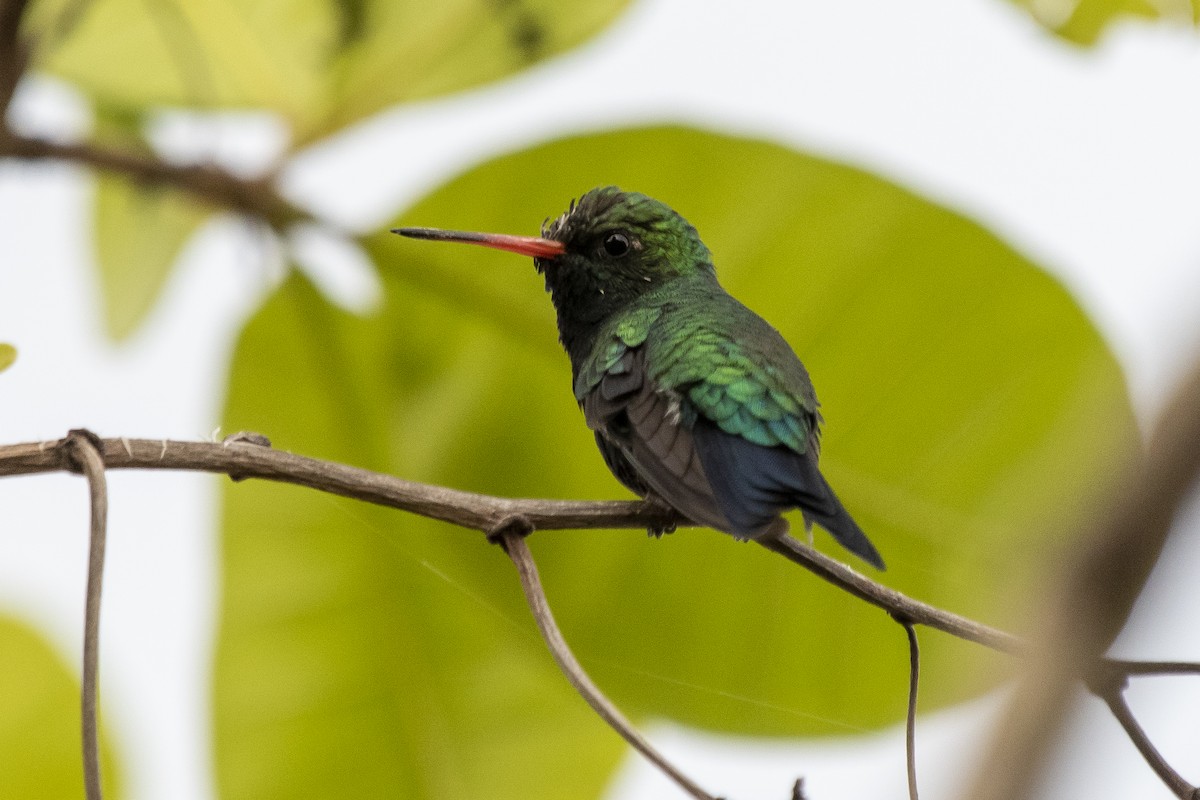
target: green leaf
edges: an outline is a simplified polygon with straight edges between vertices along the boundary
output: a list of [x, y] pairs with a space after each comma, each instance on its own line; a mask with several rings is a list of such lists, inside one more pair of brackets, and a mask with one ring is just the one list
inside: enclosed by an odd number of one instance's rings
[[208, 0], [202, 3], [145, 3], [140, 0], [110, 0], [81, 7], [72, 0], [42, 0], [32, 8], [30, 26], [41, 40], [36, 66], [75, 83], [103, 105], [141, 109], [158, 106], [266, 108], [276, 110], [293, 122], [306, 118], [325, 93], [325, 67], [337, 44], [337, 4], [328, 0]]
[[17, 349], [10, 344], [0, 342], [0, 372], [4, 371], [14, 363], [17, 357]]
[[[115, 340], [120, 340], [134, 332], [156, 301], [184, 245], [213, 211], [185, 194], [168, 188], [136, 183], [122, 176], [100, 170], [95, 179], [94, 227], [95, 253], [108, 333]], [[110, 109], [98, 109], [94, 138], [107, 144], [118, 144], [123, 151], [150, 154], [150, 149], [140, 137], [140, 118]]]
[[[7, 617], [0, 616], [0, 664], [4, 664], [4, 680], [0, 682], [0, 770], [5, 797], [74, 800], [83, 796], [82, 758], [80, 749], [79, 686], [75, 678], [43, 638], [25, 625]], [[102, 733], [101, 768], [105, 797], [112, 798], [123, 796], [114, 755]]]
[[[987, 622], [1019, 628], [1042, 574], [1136, 436], [1121, 373], [1097, 332], [1060, 285], [979, 226], [868, 174], [771, 145], [682, 129], [648, 129], [567, 139], [493, 161], [449, 183], [394, 223], [527, 233], [592, 186], [613, 182], [661, 197], [697, 224], [728, 288], [779, 327], [806, 361], [825, 406], [824, 470], [888, 561], [888, 585]], [[616, 762], [615, 738], [570, 695], [532, 631], [511, 567], [481, 536], [284, 487], [242, 484], [229, 488], [225, 522], [226, 590], [216, 678], [217, 769], [228, 797], [297, 796], [352, 779], [353, 793], [395, 796], [594, 796]], [[224, 427], [267, 431], [278, 446], [433, 483], [510, 496], [627, 497], [604, 467], [572, 396], [569, 366], [556, 344], [552, 309], [528, 260], [477, 248], [406, 241], [382, 232], [365, 242], [385, 278], [385, 304], [379, 316], [360, 320], [333, 310], [297, 277], [251, 323], [237, 349]], [[769, 553], [710, 530], [685, 529], [659, 542], [628, 533], [544, 533], [530, 540], [566, 638], [598, 681], [637, 720], [669, 718], [713, 730], [761, 735], [845, 733], [897, 723], [905, 710], [907, 656], [903, 631], [886, 616]], [[1008, 662], [987, 651], [932, 632], [924, 636], [923, 710], [954, 704], [994, 686]], [[479, 746], [503, 739], [508, 758], [480, 757]], [[846, 558], [819, 530], [817, 547]], [[549, 730], [537, 743], [511, 739]]]
[[108, 332], [113, 339], [120, 340], [133, 333], [157, 299], [183, 246], [210, 212], [189, 198], [173, 190], [138, 186], [118, 177], [102, 174], [96, 177], [95, 218], [96, 258], [100, 276]]
[[37, 67], [75, 83], [103, 105], [142, 109], [158, 106], [262, 108], [277, 111], [291, 124], [297, 144], [309, 143], [397, 103], [456, 91], [505, 77], [579, 44], [609, 24], [630, 0], [407, 0], [285, 0], [212, 0], [202, 3], [145, 3], [141, 0], [111, 0], [82, 7], [72, 0], [40, 0], [31, 11], [29, 25], [39, 40]]
[[1043, 26], [1065, 39], [1081, 45], [1094, 45], [1111, 25], [1125, 18], [1134, 17], [1146, 20], [1161, 20], [1194, 27], [1200, 25], [1200, 0], [1186, 0], [1182, 3], [1167, 4], [1150, 0], [1048, 0], [1013, 0], [1024, 8]]
[[357, 14], [344, 17], [344, 46], [337, 59], [328, 108], [313, 128], [300, 134], [301, 140], [313, 140], [400, 102], [444, 94], [502, 78], [581, 43], [608, 25], [628, 4], [628, 0], [517, 0], [513, 2], [479, 2], [475, 0], [428, 0], [400, 3], [389, 0], [362, 0], [351, 5]]

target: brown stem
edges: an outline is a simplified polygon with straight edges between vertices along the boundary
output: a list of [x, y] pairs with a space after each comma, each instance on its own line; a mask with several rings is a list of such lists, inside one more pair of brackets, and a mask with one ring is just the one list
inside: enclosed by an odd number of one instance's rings
[[[225, 473], [237, 479], [258, 478], [286, 482], [407, 511], [486, 533], [511, 517], [526, 518], [535, 530], [569, 530], [609, 528], [660, 528], [688, 523], [660, 505], [643, 502], [597, 501], [560, 501], [500, 498], [419, 483], [332, 462], [305, 457], [232, 439], [223, 444], [159, 440], [107, 439], [102, 442], [107, 469], [149, 469], [192, 470]], [[1003, 652], [1016, 652], [1020, 641], [1012, 635], [911, 598], [874, 581], [790, 537], [759, 542], [851, 594], [897, 616]], [[63, 468], [55, 452], [60, 442], [0, 446], [0, 476], [52, 471]]]
[[1107, 670], [1128, 676], [1167, 675], [1187, 675], [1200, 674], [1200, 663], [1184, 662], [1152, 662], [1130, 661], [1119, 659], [1107, 659], [1104, 666]]
[[98, 721], [98, 670], [100, 610], [106, 539], [107, 499], [105, 464], [100, 452], [98, 439], [87, 430], [74, 430], [64, 441], [64, 450], [70, 465], [85, 475], [90, 492], [90, 528], [85, 610], [81, 704], [82, 743], [86, 799], [101, 800], [102, 795], [99, 750]]
[[915, 730], [918, 692], [920, 673], [920, 651], [915, 627], [908, 619], [896, 618], [905, 630], [909, 649], [910, 663], [910, 674], [906, 722], [906, 759], [909, 800], [919, 800], [916, 769]]
[[632, 724], [592, 681], [573, 654], [557, 626], [542, 587], [536, 566], [524, 538], [532, 529], [527, 521], [518, 517], [504, 522], [492, 536], [502, 545], [517, 569], [524, 594], [536, 623], [557, 664], [570, 683], [594, 711], [629, 744], [691, 796], [700, 800], [716, 800], [666, 759], [636, 729]]
[[790, 560], [862, 600], [876, 606], [901, 619], [940, 630], [962, 639], [974, 642], [998, 651], [1015, 654], [1020, 646], [1020, 640], [1011, 634], [914, 599], [865, 577], [848, 566], [789, 536], [757, 540], [760, 545]]
[[1093, 692], [1105, 702], [1128, 736], [1148, 764], [1168, 788], [1181, 800], [1197, 800], [1200, 796], [1200, 791], [1185, 780], [1175, 771], [1152, 743], [1134, 716], [1124, 697], [1125, 680], [1110, 681], [1107, 686], [1091, 688]]
[[259, 217], [276, 229], [282, 229], [293, 223], [301, 221], [315, 221], [311, 215], [288, 202], [278, 193], [269, 178], [245, 179], [212, 164], [188, 165], [169, 164], [151, 155], [108, 148], [86, 143], [60, 143], [10, 132], [0, 136], [0, 157], [12, 157], [30, 160], [60, 160], [78, 163], [114, 172], [136, 182], [179, 189], [206, 203]]

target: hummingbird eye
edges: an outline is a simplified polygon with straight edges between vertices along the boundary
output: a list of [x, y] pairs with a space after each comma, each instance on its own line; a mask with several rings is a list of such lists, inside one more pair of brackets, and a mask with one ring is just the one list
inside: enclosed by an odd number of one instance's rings
[[605, 237], [602, 244], [603, 250], [608, 256], [616, 258], [624, 255], [630, 250], [630, 240], [625, 234], [619, 233], [612, 233]]

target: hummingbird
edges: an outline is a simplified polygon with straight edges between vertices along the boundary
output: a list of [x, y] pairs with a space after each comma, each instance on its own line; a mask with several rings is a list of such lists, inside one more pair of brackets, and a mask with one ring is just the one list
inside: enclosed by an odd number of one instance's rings
[[711, 253], [693, 226], [669, 206], [648, 196], [611, 187], [596, 188], [570, 203], [563, 215], [542, 224], [541, 237], [406, 227], [392, 231], [416, 239], [467, 243], [531, 256], [556, 309], [559, 337], [571, 363], [574, 393], [607, 467], [621, 483], [641, 497], [665, 503], [691, 522], [729, 533], [741, 541], [788, 535], [788, 523], [780, 514], [798, 507], [809, 533], [816, 522], [848, 550], [880, 570], [885, 568], [880, 554], [840, 501], [818, 468], [821, 418], [813, 385], [802, 362], [778, 331], [719, 285]]

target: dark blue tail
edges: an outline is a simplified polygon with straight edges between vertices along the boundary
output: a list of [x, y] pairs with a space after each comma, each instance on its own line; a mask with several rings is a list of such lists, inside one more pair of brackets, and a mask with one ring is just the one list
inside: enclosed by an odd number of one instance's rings
[[783, 446], [767, 447], [755, 444], [737, 435], [727, 433], [708, 420], [701, 418], [696, 420], [692, 433], [696, 451], [720, 508], [730, 523], [733, 534], [745, 538], [755, 538], [783, 512], [798, 507], [807, 521], [815, 522], [830, 533], [844, 547], [878, 569], [885, 570], [885, 565], [879, 553], [862, 530], [846, 510], [818, 469], [816, 454], [813, 450], [799, 454]]

